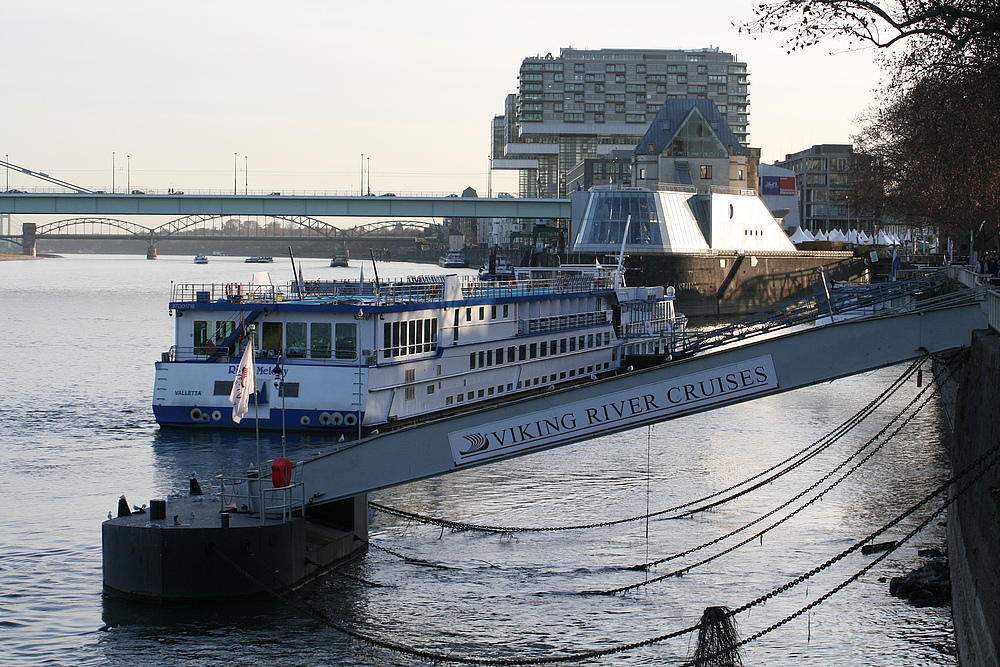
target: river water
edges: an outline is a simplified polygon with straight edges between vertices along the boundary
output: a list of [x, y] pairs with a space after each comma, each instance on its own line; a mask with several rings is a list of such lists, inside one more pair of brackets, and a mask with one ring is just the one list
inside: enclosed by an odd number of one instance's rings
[[[945, 423], [935, 400], [861, 469], [788, 521], [742, 548], [673, 577], [616, 597], [573, 594], [634, 584], [706, 558], [745, 534], [662, 565], [648, 573], [627, 568], [709, 542], [753, 520], [810, 485], [860, 447], [919, 390], [911, 381], [878, 414], [793, 473], [731, 503], [685, 519], [653, 520], [580, 530], [494, 534], [448, 531], [371, 512], [372, 543], [437, 567], [414, 564], [377, 548], [343, 570], [357, 579], [331, 575], [284, 598], [251, 603], [157, 607], [102, 598], [101, 523], [123, 493], [135, 505], [187, 490], [189, 474], [209, 482], [216, 474], [242, 472], [256, 455], [252, 436], [158, 430], [150, 410], [154, 360], [172, 343], [167, 303], [171, 282], [238, 282], [261, 268], [244, 265], [241, 258], [213, 257], [209, 265], [192, 265], [190, 256], [149, 260], [133, 256], [80, 255], [56, 259], [0, 262], [0, 460], [0, 662], [4, 665], [415, 665], [429, 662], [348, 637], [318, 619], [318, 612], [366, 636], [459, 657], [533, 658], [615, 648], [695, 625], [707, 605], [741, 606], [839, 554], [946, 478]], [[418, 513], [479, 524], [544, 527], [600, 523], [679, 505], [743, 480], [814, 442], [859, 409], [902, 372], [896, 367], [372, 494], [376, 502]], [[955, 665], [949, 609], [914, 608], [888, 595], [885, 579], [921, 565], [916, 549], [943, 545], [943, 528], [936, 522], [850, 586], [817, 607], [745, 646], [746, 665]], [[854, 553], [827, 570], [737, 617], [741, 636], [748, 637], [802, 608], [859, 570], [874, 557]], [[670, 664], [688, 656], [695, 642], [691, 634], [581, 662], [598, 665]], [[304, 259], [305, 279], [354, 276], [358, 269], [330, 269], [324, 259]], [[381, 277], [442, 272], [425, 264], [379, 263]], [[289, 435], [289, 457], [330, 444], [320, 437]], [[292, 277], [286, 262], [263, 266], [279, 281]], [[263, 457], [279, 455], [279, 437], [262, 437]], [[897, 539], [902, 529], [879, 539]]]

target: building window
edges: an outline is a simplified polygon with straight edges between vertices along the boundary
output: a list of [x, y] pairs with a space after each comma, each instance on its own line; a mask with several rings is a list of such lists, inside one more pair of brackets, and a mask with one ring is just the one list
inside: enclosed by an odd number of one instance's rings
[[712, 165], [701, 165], [700, 167], [701, 179], [713, 179], [713, 170]]

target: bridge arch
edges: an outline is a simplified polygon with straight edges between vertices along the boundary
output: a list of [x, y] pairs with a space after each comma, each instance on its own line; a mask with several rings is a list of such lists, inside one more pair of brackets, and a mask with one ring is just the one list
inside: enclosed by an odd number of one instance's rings
[[[235, 215], [204, 215], [198, 214], [185, 216], [172, 220], [151, 230], [158, 238], [167, 238], [193, 228], [208, 228], [224, 231], [228, 226], [230, 232], [235, 224], [235, 232], [240, 232], [247, 223], [252, 222], [259, 228], [259, 219], [288, 222], [326, 237], [336, 237], [344, 235], [343, 230], [325, 221], [310, 216], [258, 215], [243, 216]], [[267, 229], [269, 225], [266, 222], [263, 229]], [[271, 230], [277, 229], [272, 223]]]
[[415, 220], [391, 220], [369, 223], [360, 225], [344, 230], [346, 236], [358, 238], [372, 234], [388, 230], [397, 229], [402, 230], [408, 228], [415, 228], [420, 230], [425, 234], [429, 232], [436, 232], [442, 228], [441, 223]]
[[99, 234], [108, 233], [108, 229], [115, 229], [143, 240], [150, 240], [154, 235], [154, 231], [147, 227], [130, 221], [116, 219], [95, 217], [83, 217], [51, 222], [37, 226], [35, 235], [39, 237], [56, 235], [60, 232], [71, 230], [76, 233], [89, 234]]

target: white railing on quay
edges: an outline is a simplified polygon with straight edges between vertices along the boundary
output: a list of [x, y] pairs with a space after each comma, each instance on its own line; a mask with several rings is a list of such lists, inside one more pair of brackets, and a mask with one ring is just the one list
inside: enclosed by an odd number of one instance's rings
[[[305, 485], [301, 482], [292, 482], [287, 486], [275, 488], [269, 477], [230, 477], [219, 475], [221, 512], [236, 512], [257, 515], [262, 523], [267, 519], [286, 521], [290, 520], [294, 512], [305, 510]], [[301, 462], [295, 466], [294, 476], [301, 475]]]

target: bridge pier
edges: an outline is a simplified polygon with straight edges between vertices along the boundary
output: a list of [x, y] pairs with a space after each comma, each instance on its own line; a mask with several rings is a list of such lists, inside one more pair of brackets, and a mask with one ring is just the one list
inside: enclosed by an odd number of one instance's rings
[[22, 223], [22, 254], [33, 257], [36, 256], [37, 251], [36, 234], [36, 225], [33, 223]]
[[150, 245], [147, 249], [146, 255], [146, 259], [150, 260], [154, 260], [158, 258], [157, 251], [156, 247], [154, 245]]

